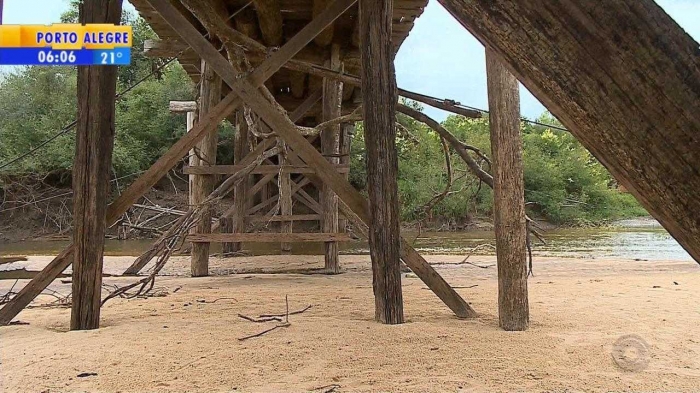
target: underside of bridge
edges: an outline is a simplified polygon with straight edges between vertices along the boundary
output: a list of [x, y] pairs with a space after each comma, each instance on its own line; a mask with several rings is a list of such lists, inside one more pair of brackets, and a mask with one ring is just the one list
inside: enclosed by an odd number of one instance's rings
[[[327, 273], [339, 272], [337, 241], [345, 240], [345, 220], [370, 241], [377, 320], [387, 323], [403, 322], [399, 256], [458, 317], [473, 317], [475, 312], [399, 234], [396, 182], [397, 170], [395, 116], [397, 94], [467, 116], [480, 116], [452, 104], [395, 88], [393, 59], [428, 0], [209, 0], [134, 0], [130, 1], [161, 38], [145, 45], [148, 56], [177, 58], [201, 91], [190, 131], [108, 207], [105, 222], [109, 226], [192, 149], [189, 168], [192, 206], [178, 228], [192, 229], [192, 276], [207, 275], [208, 243], [222, 242], [235, 252], [243, 241], [279, 241], [284, 252], [294, 240], [324, 242]], [[700, 90], [700, 50], [697, 44], [651, 0], [589, 1], [437, 0], [552, 112], [668, 230], [696, 260], [700, 261]], [[89, 264], [93, 261], [73, 259], [77, 245], [68, 247], [0, 311], [0, 323], [7, 324], [70, 264]], [[364, 118], [368, 166], [369, 201], [347, 182], [350, 124]], [[234, 163], [216, 163], [216, 126], [226, 117], [238, 126]], [[168, 232], [150, 253], [136, 261], [130, 272], [137, 272], [154, 257], [170, 251]], [[211, 204], [233, 192], [234, 206], [212, 226]], [[270, 218], [274, 214], [274, 233], [246, 233], [252, 223]], [[300, 221], [318, 222], [316, 232], [297, 232], [294, 226]], [[220, 185], [214, 177], [223, 175], [227, 178]], [[84, 285], [95, 287], [96, 281], [83, 280]], [[220, 225], [222, 233], [211, 233]]]

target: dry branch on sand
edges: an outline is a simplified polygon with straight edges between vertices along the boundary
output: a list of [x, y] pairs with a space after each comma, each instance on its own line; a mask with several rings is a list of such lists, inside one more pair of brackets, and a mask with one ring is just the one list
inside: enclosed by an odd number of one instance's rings
[[289, 315], [297, 315], [305, 312], [313, 306], [311, 305], [297, 311], [289, 312], [289, 307], [288, 296], [285, 296], [285, 302], [286, 312], [283, 314], [262, 314], [257, 317], [252, 317], [241, 314], [238, 314], [239, 317], [248, 321], [256, 323], [262, 323], [274, 321], [279, 322], [274, 326], [254, 334], [238, 338], [239, 341], [244, 341], [252, 338], [259, 337], [280, 328], [285, 328], [291, 326], [289, 319]]
[[[136, 266], [144, 267], [152, 258], [157, 258], [155, 265], [149, 275], [133, 283], [115, 290], [102, 301], [102, 305], [112, 298], [120, 296], [130, 298], [144, 295], [153, 289], [156, 276], [160, 272], [174, 252], [180, 249], [191, 229], [201, 220], [204, 213], [212, 206], [219, 202], [255, 168], [267, 159], [280, 153], [280, 147], [275, 147], [261, 153], [254, 161], [243, 169], [229, 177], [218, 187], [199, 205], [191, 206], [185, 214], [179, 217], [177, 221], [153, 244], [151, 248], [139, 257], [127, 271]], [[138, 288], [135, 292], [129, 294], [128, 291]]]

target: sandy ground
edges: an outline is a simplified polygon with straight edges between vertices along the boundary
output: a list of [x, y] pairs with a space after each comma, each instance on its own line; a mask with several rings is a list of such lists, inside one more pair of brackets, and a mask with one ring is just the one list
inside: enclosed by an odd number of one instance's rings
[[[3, 392], [219, 392], [240, 391], [299, 392], [401, 391], [406, 392], [545, 391], [700, 391], [700, 338], [696, 332], [700, 319], [700, 269], [694, 262], [654, 262], [537, 258], [535, 277], [530, 279], [531, 329], [525, 332], [505, 332], [498, 329], [496, 268], [481, 269], [470, 265], [453, 265], [462, 259], [457, 256], [428, 256], [430, 263], [452, 263], [435, 267], [481, 315], [475, 320], [458, 320], [419, 280], [409, 275], [403, 279], [406, 324], [386, 327], [373, 321], [373, 300], [368, 256], [340, 256], [347, 272], [337, 276], [298, 274], [261, 274], [322, 266], [321, 256], [271, 256], [231, 259], [212, 259], [213, 278], [186, 278], [188, 260], [178, 257], [156, 284], [167, 296], [109, 302], [102, 310], [102, 328], [95, 331], [68, 332], [69, 308], [32, 308], [21, 313], [18, 319], [30, 325], [0, 327], [0, 381]], [[649, 344], [649, 366], [637, 372], [623, 371], [611, 357], [614, 342], [624, 334], [637, 334]], [[237, 316], [284, 312], [285, 295], [294, 311], [312, 305], [306, 312], [290, 317], [291, 325], [243, 342], [237, 339], [273, 327], [275, 323], [252, 323]], [[108, 257], [105, 271], [118, 273], [134, 258]], [[51, 258], [34, 256], [23, 266], [40, 267]], [[493, 264], [494, 257], [473, 257], [469, 260], [481, 264]], [[129, 283], [134, 278], [106, 278], [107, 283]], [[51, 287], [67, 294], [70, 285], [57, 282]], [[6, 291], [13, 281], [0, 281], [0, 291]], [[82, 373], [97, 373], [86, 377], [77, 377]]]

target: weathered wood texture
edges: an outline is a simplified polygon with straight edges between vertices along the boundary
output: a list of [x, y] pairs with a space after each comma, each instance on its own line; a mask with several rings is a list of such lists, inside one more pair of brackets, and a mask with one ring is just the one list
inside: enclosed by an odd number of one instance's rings
[[398, 191], [398, 159], [396, 146], [395, 109], [397, 95], [391, 39], [391, 30], [392, 0], [359, 0], [360, 22], [360, 34], [362, 65], [362, 87], [365, 134], [365, 143], [367, 155], [367, 183], [370, 209], [369, 232], [369, 242], [373, 273], [373, 284], [375, 299], [375, 319], [388, 324], [399, 324], [404, 322], [400, 264], [400, 225]]
[[[234, 189], [233, 211], [235, 212], [231, 215], [232, 220], [231, 233], [241, 233], [245, 232], [246, 201], [248, 193], [248, 180], [240, 182]], [[236, 122], [237, 128], [234, 143], [234, 160], [235, 164], [240, 164], [244, 157], [248, 154], [249, 148], [248, 142], [249, 134], [248, 125], [244, 118], [242, 110], [239, 110], [236, 117]], [[227, 243], [226, 248], [228, 252], [237, 252], [241, 250], [241, 243]]]
[[514, 2], [503, 0], [439, 0], [455, 18], [504, 61], [508, 68], [642, 204], [679, 242], [696, 260], [700, 263], [700, 200], [697, 196], [700, 180], [700, 56], [698, 43], [689, 36], [652, 0], [621, 0], [612, 2], [539, 0]]
[[[193, 29], [183, 17], [173, 10], [171, 5], [166, 0], [148, 0], [152, 5], [156, 6], [171, 26], [177, 26], [178, 34], [203, 58], [207, 59], [217, 72], [232, 87], [232, 91], [242, 99], [282, 138], [303, 161], [318, 169], [317, 175], [311, 175], [330, 185], [349, 210], [356, 215], [358, 225], [369, 222], [369, 207], [366, 199], [335, 171], [331, 164], [300, 134], [292, 121], [284, 114], [280, 112], [268, 102], [250, 81], [255, 81], [257, 72], [264, 72], [265, 68], [259, 67], [246, 79], [239, 79], [229, 63], [225, 59], [217, 60], [221, 56], [215, 48]], [[476, 313], [442, 277], [407, 242], [401, 240], [401, 255], [405, 262], [426, 284], [458, 317], [465, 318], [475, 317]], [[328, 21], [323, 12], [319, 17], [309, 24], [284, 46], [305, 45], [313, 36], [309, 31], [325, 27], [323, 20]], [[336, 0], [327, 10], [329, 14], [336, 13], [341, 5], [346, 9], [355, 1]], [[278, 56], [291, 55], [283, 47], [280, 51], [274, 52], [267, 61], [275, 61]]]
[[490, 131], [494, 184], [494, 222], [496, 241], [499, 299], [499, 324], [505, 331], [525, 331], [529, 325], [529, 313], [527, 279], [526, 242], [526, 220], [524, 206], [524, 186], [522, 152], [522, 140], [520, 132], [520, 109], [518, 81], [488, 49], [486, 55], [487, 82], [490, 119]]
[[[72, 175], [73, 195], [73, 240], [75, 247], [73, 258], [71, 319], [70, 324], [71, 330], [99, 329], [104, 241], [106, 225], [105, 218], [109, 196], [109, 184], [115, 128], [115, 102], [117, 75], [118, 67], [88, 66], [78, 67], [77, 89], [78, 99], [78, 118], [76, 130], [76, 145]], [[122, 2], [118, 0], [96, 0], [82, 5], [80, 12], [80, 23], [107, 23], [118, 24], [121, 18]]]
[[233, 234], [229, 233], [207, 234], [196, 234], [188, 235], [187, 240], [196, 244], [200, 242], [260, 242], [265, 243], [288, 242], [308, 242], [349, 241], [353, 239], [347, 234], [341, 233], [286, 233], [262, 232], [260, 233], [243, 233]]
[[[108, 207], [106, 220], [107, 226], [115, 223], [118, 219], [124, 213], [177, 163], [192, 148], [209, 132], [218, 126], [221, 121], [241, 105], [241, 101], [236, 93], [229, 93], [209, 114], [200, 119], [193, 129], [180, 139], [144, 173], [138, 178], [113, 202]], [[0, 326], [9, 324], [16, 315], [20, 312], [71, 264], [75, 245], [71, 244], [60, 253], [39, 273], [26, 285], [19, 291], [17, 295], [0, 310]], [[277, 71], [286, 62], [308, 43], [304, 37], [313, 36], [314, 30], [319, 31], [325, 27], [324, 21], [317, 21], [317, 23], [307, 26], [304, 36], [296, 40], [290, 40], [281, 50], [277, 51], [264, 61], [264, 67], [259, 67], [251, 74], [244, 79], [255, 87], [259, 86]], [[178, 17], [181, 25], [186, 23], [191, 27], [190, 22], [178, 11], [173, 9], [174, 5], [168, 4], [167, 10], [169, 17]], [[227, 61], [222, 58], [225, 67], [230, 67]], [[195, 33], [190, 30], [190, 34], [198, 34], [195, 27]], [[162, 6], [166, 6], [162, 2], [158, 2]], [[205, 40], [204, 45], [210, 45]]]
[[[293, 203], [292, 195], [291, 175], [287, 172], [280, 172], [278, 176], [279, 190], [279, 202], [280, 214], [284, 216], [292, 215]], [[280, 234], [291, 235], [293, 230], [293, 221], [282, 221], [280, 224]], [[283, 242], [280, 244], [282, 253], [291, 253], [292, 245], [288, 242]], [[280, 156], [280, 160], [284, 158]]]
[[[285, 165], [265, 164], [257, 167], [250, 171], [251, 174], [261, 174], [265, 175], [282, 173], [293, 174], [311, 174], [316, 172], [316, 169], [307, 165]], [[186, 174], [218, 174], [223, 175], [236, 173], [245, 167], [238, 165], [217, 165], [212, 167], [195, 166], [187, 167], [182, 170]], [[338, 173], [349, 173], [349, 165], [333, 165]]]
[[264, 42], [269, 46], [278, 46], [282, 44], [283, 34], [283, 20], [279, 0], [255, 0], [254, 3], [257, 13], [260, 28]]
[[[324, 79], [323, 84], [322, 121], [329, 121], [341, 117], [343, 83], [336, 80]], [[328, 233], [339, 232], [338, 217], [338, 200], [336, 195], [328, 185], [324, 185], [321, 191], [320, 200], [323, 210], [323, 217], [321, 225], [322, 231]], [[335, 156], [339, 153], [340, 124], [325, 128], [320, 135], [322, 153], [328, 157], [328, 161], [335, 165], [339, 165], [339, 158]], [[336, 274], [340, 272], [338, 243], [328, 241], [324, 246], [324, 260], [325, 270], [329, 273]], [[340, 55], [340, 47], [333, 43], [330, 58], [326, 65], [332, 70], [341, 70]]]
[[[203, 62], [202, 66], [203, 72], [200, 87], [200, 101], [199, 116], [206, 116], [216, 105], [221, 99], [222, 80], [209, 65]], [[197, 165], [202, 166], [216, 165], [216, 160], [218, 137], [217, 128], [215, 128], [205, 136], [195, 149], [196, 151]], [[193, 277], [208, 276], [209, 254], [209, 243], [197, 243], [192, 245], [191, 254], [191, 273]], [[195, 175], [191, 191], [191, 204], [195, 206], [203, 203], [214, 189], [216, 178], [211, 175]], [[194, 228], [194, 233], [201, 234], [211, 233], [212, 209], [206, 209], [202, 214], [201, 218]]]
[[197, 102], [193, 101], [169, 101], [169, 111], [173, 113], [186, 113], [193, 112], [197, 111]]
[[[343, 123], [340, 128], [340, 136], [339, 145], [340, 159], [339, 161], [341, 166], [350, 165], [350, 158], [352, 137], [355, 127], [354, 123]], [[341, 216], [338, 221], [339, 232], [346, 232], [347, 221], [345, 217]], [[349, 171], [343, 175], [347, 181], [349, 178]], [[343, 85], [343, 92], [347, 88]]]
[[[295, 34], [299, 27], [312, 20], [331, 1], [327, 0], [254, 0], [252, 4], [243, 0], [209, 0], [201, 3], [220, 3], [216, 6], [225, 5], [229, 15], [222, 14], [222, 19], [227, 19], [230, 14], [238, 13], [226, 23], [236, 29], [239, 34], [270, 47], [278, 47]], [[135, 0], [131, 2], [163, 41], [149, 41], [145, 44], [147, 56], [169, 57], [176, 56], [193, 80], [198, 82], [201, 73], [199, 56], [194, 52], [187, 45], [146, 0]], [[322, 65], [327, 58], [332, 43], [340, 44], [342, 49], [342, 57], [345, 64], [345, 72], [358, 73], [360, 64], [359, 60], [358, 41], [351, 39], [356, 31], [357, 13], [354, 9], [341, 17], [318, 38], [319, 44], [310, 45], [295, 58]], [[422, 14], [429, 0], [394, 0], [393, 29], [392, 34], [393, 50], [397, 51], [410, 32], [416, 19]], [[306, 97], [316, 85], [318, 78], [310, 78], [307, 72], [299, 71], [295, 73], [279, 72], [273, 77], [268, 86], [279, 101], [287, 95], [286, 90], [290, 88], [293, 96], [300, 99]], [[173, 3], [183, 15], [194, 24], [200, 33], [204, 33], [205, 29], [193, 16], [191, 11], [181, 5], [177, 1]], [[250, 54], [250, 59], [253, 66], [266, 57], [268, 50]], [[344, 110], [352, 110], [357, 105], [350, 94], [344, 97]], [[308, 118], [320, 121], [321, 115], [320, 110], [309, 114]]]

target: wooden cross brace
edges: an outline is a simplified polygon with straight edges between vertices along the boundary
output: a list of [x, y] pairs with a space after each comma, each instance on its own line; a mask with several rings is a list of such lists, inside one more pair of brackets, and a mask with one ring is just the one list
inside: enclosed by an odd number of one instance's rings
[[[297, 155], [309, 165], [317, 169], [317, 176], [328, 185], [360, 221], [357, 225], [366, 225], [369, 220], [369, 208], [367, 200], [341, 175], [335, 169], [309, 142], [305, 137], [299, 134], [293, 122], [264, 98], [255, 85], [251, 84], [248, 79], [239, 79], [235, 70], [223, 56], [197, 30], [186, 18], [175, 9], [168, 0], [147, 0], [160, 14], [163, 18], [199, 56], [211, 66], [231, 88], [232, 92], [236, 94], [292, 148]], [[459, 317], [473, 317], [477, 314], [438, 273], [428, 263], [425, 259], [402, 238], [401, 243], [401, 256], [403, 260], [430, 289]], [[336, 0], [329, 9], [345, 1]], [[347, 0], [348, 7], [353, 4], [354, 0]], [[256, 71], [264, 67], [264, 63]], [[301, 32], [293, 40], [300, 36]]]
[[[141, 197], [207, 134], [214, 130], [223, 119], [237, 109], [243, 103], [236, 93], [230, 93], [195, 125], [193, 129], [180, 139], [144, 173], [137, 179], [113, 202], [109, 205], [106, 217], [106, 226], [112, 225]], [[264, 61], [254, 72], [244, 78], [248, 86], [260, 86], [315, 37], [357, 1], [355, 0], [336, 0], [281, 48]], [[6, 325], [29, 304], [72, 263], [74, 247], [71, 243], [62, 251], [40, 272], [26, 285], [21, 289], [17, 295], [0, 310], [0, 325]], [[167, 2], [161, 2], [161, 6], [166, 5], [170, 12], [169, 16], [173, 18], [173, 13], [182, 18], [182, 15]], [[197, 32], [198, 36], [208, 45], [210, 44]], [[185, 27], [192, 27], [188, 20]], [[226, 60], [219, 56], [222, 61], [228, 66]]]

